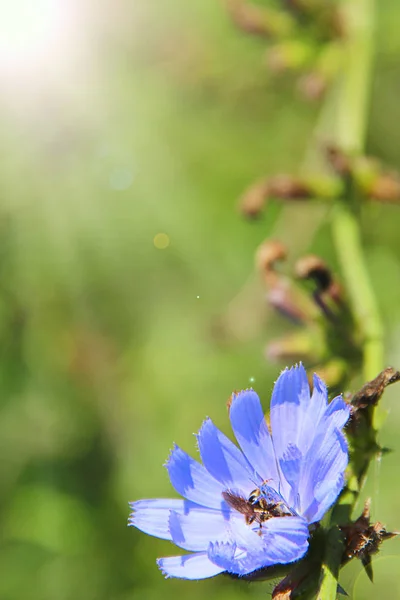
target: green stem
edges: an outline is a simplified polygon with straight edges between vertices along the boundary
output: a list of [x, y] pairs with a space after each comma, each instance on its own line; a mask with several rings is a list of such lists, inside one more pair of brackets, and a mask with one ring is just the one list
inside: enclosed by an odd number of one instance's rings
[[357, 320], [359, 328], [363, 336], [363, 376], [366, 381], [373, 379], [383, 368], [384, 353], [383, 346], [383, 330], [377, 304], [372, 285], [366, 266], [362, 246], [361, 234], [358, 219], [347, 203], [342, 202], [335, 207], [332, 223], [332, 232], [334, 241], [354, 314]]
[[340, 565], [343, 553], [343, 540], [339, 528], [335, 526], [332, 527], [327, 536], [326, 547], [327, 545], [326, 559], [323, 564], [321, 570], [321, 581], [317, 598], [317, 600], [336, 599], [337, 595], [337, 590]]
[[[363, 336], [363, 347], [364, 355], [363, 374], [366, 380], [372, 379], [383, 367], [383, 332], [378, 308], [371, 280], [369, 276], [363, 251], [359, 219], [354, 209], [354, 199], [346, 198], [337, 206], [332, 219], [332, 233], [354, 313]], [[351, 37], [346, 50], [346, 67], [340, 87], [337, 122], [337, 143], [344, 149], [361, 152], [364, 145], [366, 130], [373, 55], [374, 15], [374, 0], [353, 0], [346, 4], [346, 15]]]
[[[374, 378], [383, 368], [383, 330], [372, 283], [369, 275], [363, 250], [359, 216], [355, 210], [357, 198], [347, 198], [343, 199], [336, 207], [332, 216], [332, 230], [333, 238], [353, 310], [363, 337], [363, 374], [366, 381]], [[337, 110], [337, 125], [336, 140], [339, 146], [346, 150], [361, 152], [364, 148], [373, 57], [374, 17], [374, 0], [353, 0], [345, 3], [350, 39], [346, 47], [346, 66], [340, 86]]]
[[[378, 308], [364, 253], [355, 190], [348, 186], [348, 197], [342, 199], [335, 208], [332, 215], [332, 235], [353, 310], [363, 341], [363, 375], [367, 381], [375, 377], [383, 369], [383, 332]], [[354, 152], [363, 152], [366, 130], [373, 56], [373, 48], [374, 0], [347, 0], [343, 5], [349, 30], [349, 38], [345, 51], [345, 66], [338, 94], [336, 142], [340, 148]], [[328, 535], [326, 550], [321, 572], [318, 600], [336, 600], [338, 579], [342, 553], [342, 546], [339, 540], [331, 539], [338, 532], [332, 528]]]

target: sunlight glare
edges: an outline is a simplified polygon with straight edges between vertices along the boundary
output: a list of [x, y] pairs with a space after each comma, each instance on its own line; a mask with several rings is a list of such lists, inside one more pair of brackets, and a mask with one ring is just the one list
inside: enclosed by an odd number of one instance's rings
[[57, 63], [58, 59], [64, 54], [71, 37], [69, 29], [71, 18], [70, 4], [68, 0], [14, 0], [10, 2], [4, 0], [0, 2], [0, 74], [19, 79], [31, 73], [32, 70], [41, 72], [44, 77], [48, 68]]

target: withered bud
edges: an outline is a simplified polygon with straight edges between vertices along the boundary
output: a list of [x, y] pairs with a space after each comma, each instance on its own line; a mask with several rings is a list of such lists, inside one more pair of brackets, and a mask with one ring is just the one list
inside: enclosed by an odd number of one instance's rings
[[245, 216], [249, 218], [256, 218], [259, 216], [265, 205], [268, 194], [268, 181], [264, 179], [252, 184], [244, 193], [239, 202], [239, 211]]
[[342, 559], [342, 564], [348, 563], [351, 559], [356, 558], [360, 559], [365, 567], [370, 578], [372, 579], [372, 570], [370, 566], [372, 555], [377, 553], [382, 542], [398, 535], [398, 532], [388, 532], [381, 522], [370, 524], [370, 499], [365, 503], [363, 512], [355, 522], [348, 525], [340, 526], [341, 530], [345, 536], [345, 548]]
[[287, 250], [286, 246], [282, 243], [276, 240], [265, 240], [259, 247], [256, 254], [256, 262], [258, 269], [262, 272], [269, 271], [273, 271], [277, 261], [284, 260], [287, 258]]
[[315, 255], [307, 255], [298, 260], [295, 265], [295, 272], [297, 277], [301, 279], [310, 279], [314, 281], [320, 291], [325, 291], [329, 289], [333, 282], [333, 276], [331, 271], [323, 259]]
[[302, 577], [296, 578], [290, 573], [276, 585], [273, 591], [271, 596], [272, 600], [290, 600], [295, 597], [296, 592], [298, 592], [301, 588], [304, 580], [307, 577], [307, 573], [304, 573]]
[[298, 71], [304, 69], [304, 66], [312, 60], [314, 49], [311, 44], [306, 43], [304, 39], [285, 39], [268, 48], [265, 58], [265, 62], [268, 69], [274, 73], [282, 73], [288, 70], [293, 70]]
[[345, 39], [348, 35], [346, 19], [340, 7], [334, 7], [331, 15], [330, 22], [330, 26], [331, 34], [333, 38]]
[[281, 199], [298, 200], [304, 200], [312, 198], [314, 194], [312, 187], [305, 181], [292, 175], [282, 174], [283, 175], [278, 175], [269, 179], [268, 186], [268, 196]]
[[256, 262], [257, 266], [260, 271], [269, 290], [268, 295], [268, 301], [271, 306], [293, 321], [298, 322], [302, 322], [307, 319], [307, 315], [296, 296], [295, 290], [293, 290], [288, 279], [284, 276], [275, 270], [275, 262], [286, 259], [287, 253], [287, 249], [281, 242], [273, 240], [267, 240], [261, 244], [256, 255]]
[[349, 156], [341, 149], [337, 146], [333, 144], [327, 144], [324, 149], [327, 160], [329, 164], [338, 175], [342, 177], [346, 177], [352, 174], [352, 162]]
[[384, 203], [400, 203], [400, 177], [398, 173], [392, 172], [390, 173], [384, 173], [378, 176], [371, 184], [368, 190], [368, 196], [371, 198]]
[[374, 406], [377, 404], [387, 386], [400, 380], [400, 372], [396, 370], [392, 367], [388, 367], [383, 371], [374, 379], [363, 386], [360, 391], [353, 396], [351, 403], [355, 410], [359, 410]]
[[277, 281], [277, 284], [272, 286], [268, 294], [268, 301], [271, 306], [288, 319], [296, 323], [301, 323], [307, 320], [308, 316], [296, 301], [296, 297], [287, 280], [281, 279], [281, 281]]
[[317, 71], [313, 71], [302, 76], [298, 81], [298, 90], [305, 100], [310, 101], [317, 101], [321, 100], [324, 96], [326, 92], [328, 84], [326, 77], [321, 73]]
[[283, 48], [279, 45], [268, 49], [265, 55], [265, 63], [267, 68], [273, 73], [278, 74], [285, 72], [291, 66], [289, 62], [288, 58]]
[[269, 16], [268, 12], [250, 4], [244, 0], [226, 0], [227, 9], [234, 24], [243, 31], [250, 34], [269, 38], [275, 35], [276, 31], [276, 27], [273, 21]]
[[323, 259], [315, 255], [309, 255], [299, 259], [295, 265], [295, 274], [301, 279], [305, 279], [313, 281], [316, 287], [312, 295], [313, 299], [318, 307], [329, 320], [336, 321], [338, 316], [335, 306], [332, 306], [331, 300], [338, 306], [343, 306], [343, 295], [341, 287], [338, 282], [334, 280], [332, 272]]

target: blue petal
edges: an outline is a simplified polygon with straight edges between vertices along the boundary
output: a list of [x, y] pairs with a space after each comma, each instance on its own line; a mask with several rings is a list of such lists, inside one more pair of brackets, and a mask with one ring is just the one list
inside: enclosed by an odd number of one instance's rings
[[206, 552], [200, 552], [198, 553], [180, 556], [161, 558], [157, 560], [158, 566], [166, 577], [174, 577], [193, 580], [209, 578], [222, 573], [224, 569], [213, 563], [209, 559]]
[[344, 486], [345, 481], [343, 473], [339, 473], [337, 477], [336, 481], [332, 481], [326, 482], [326, 485], [321, 487], [316, 495], [316, 499], [318, 506], [315, 511], [310, 520], [310, 522], [317, 522], [321, 520], [324, 515], [334, 503], [342, 490]]
[[175, 446], [166, 464], [171, 482], [177, 492], [188, 499], [198, 504], [214, 508], [220, 509], [223, 501], [222, 494], [225, 488], [222, 484], [212, 477], [208, 471], [199, 463], [183, 451], [177, 446]]
[[[237, 520], [234, 529], [235, 537], [234, 541], [223, 543], [210, 543], [208, 554], [211, 560], [229, 572], [241, 575], [245, 575], [263, 567], [279, 564], [284, 564], [292, 562], [302, 557], [307, 552], [309, 531], [306, 521], [299, 517], [284, 517], [280, 518], [273, 518], [264, 523], [262, 529], [257, 531], [253, 530], [241, 521]], [[261, 530], [261, 536], [257, 535]]]
[[330, 418], [332, 424], [339, 429], [343, 428], [347, 422], [350, 416], [351, 410], [350, 405], [345, 402], [341, 396], [338, 396], [331, 401], [326, 409], [325, 416]]
[[313, 415], [313, 419], [315, 424], [319, 422], [327, 408], [328, 404], [328, 393], [326, 385], [315, 373], [313, 376], [313, 390], [308, 407], [309, 414]]
[[289, 443], [288, 447], [279, 463], [283, 474], [291, 489], [286, 501], [297, 511], [299, 502], [299, 474], [301, 471], [303, 456], [297, 446]]
[[224, 514], [220, 511], [195, 506], [184, 514], [180, 514], [171, 510], [169, 521], [169, 527], [172, 537], [172, 541], [177, 545], [186, 550], [193, 551], [206, 551], [210, 542], [219, 540], [224, 541], [230, 537], [229, 511]]
[[230, 408], [230, 418], [233, 431], [242, 450], [249, 462], [256, 471], [262, 480], [274, 480], [276, 484], [279, 482], [279, 476], [277, 468], [275, 455], [271, 438], [258, 395], [253, 390], [247, 390], [232, 396], [232, 402]]
[[[296, 447], [299, 455], [305, 455], [312, 441], [315, 423], [314, 416], [309, 410], [310, 404], [310, 392], [306, 373], [303, 365], [289, 369], [282, 372], [275, 385], [272, 396], [270, 413], [272, 434], [276, 457], [279, 462], [284, 461], [290, 447]], [[295, 493], [294, 488], [297, 488], [299, 471], [295, 482], [291, 481], [291, 485], [282, 480], [281, 494], [287, 499]], [[321, 401], [323, 393], [314, 395], [314, 405]]]
[[304, 462], [302, 473], [302, 480], [300, 492], [303, 514], [309, 523], [317, 522], [334, 502], [343, 487], [344, 479], [344, 472], [348, 463], [348, 450], [346, 441], [342, 433], [327, 419], [322, 421], [319, 430]]
[[203, 463], [210, 474], [223, 484], [227, 488], [233, 487], [242, 491], [246, 494], [250, 493], [255, 486], [254, 481], [256, 474], [240, 450], [219, 430], [214, 425], [210, 419], [206, 419], [201, 428], [198, 435], [198, 443]]
[[177, 499], [149, 499], [130, 503], [130, 505], [133, 510], [128, 520], [128, 524], [136, 527], [143, 532], [153, 536], [172, 541], [172, 537], [169, 528], [169, 519], [171, 510], [183, 512], [184, 508], [184, 501]]

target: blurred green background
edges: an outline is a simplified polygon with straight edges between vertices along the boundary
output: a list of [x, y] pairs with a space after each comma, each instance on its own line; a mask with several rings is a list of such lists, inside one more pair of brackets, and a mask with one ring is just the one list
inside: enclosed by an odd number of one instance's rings
[[[255, 248], [269, 235], [288, 242], [293, 260], [304, 251], [320, 253], [331, 265], [338, 265], [329, 232], [329, 210], [321, 205], [269, 206], [261, 221], [246, 223], [237, 212], [237, 198], [253, 179], [278, 172], [298, 172], [315, 141], [314, 135], [323, 105], [303, 101], [290, 77], [274, 78], [263, 61], [264, 42], [235, 30], [222, 3], [215, 0], [130, 1], [40, 0], [32, 12], [29, 2], [18, 0], [0, 8], [0, 151], [0, 483], [1, 494], [0, 600], [113, 600], [217, 597], [221, 600], [266, 597], [273, 584], [249, 584], [222, 577], [200, 582], [164, 580], [155, 563], [156, 557], [176, 553], [175, 547], [126, 526], [129, 500], [173, 495], [163, 464], [174, 441], [195, 455], [195, 433], [207, 414], [230, 436], [225, 403], [232, 391], [254, 385], [267, 409], [272, 386], [283, 364], [269, 364], [263, 355], [266, 342], [291, 327], [265, 306], [265, 292], [253, 268]], [[377, 56], [375, 61], [367, 150], [399, 168], [400, 6], [397, 0], [380, 0], [377, 18]], [[400, 264], [399, 207], [370, 204], [362, 214], [367, 258], [385, 323], [387, 363], [400, 367]], [[381, 404], [390, 413], [379, 439], [394, 451], [372, 467], [362, 498], [372, 495], [373, 516], [392, 529], [399, 529], [400, 388], [388, 389]], [[377, 584], [372, 586], [356, 562], [343, 570], [343, 585], [353, 598], [400, 597], [400, 548], [397, 539], [385, 544], [375, 566]], [[169, 246], [156, 248], [159, 233], [168, 235]]]

